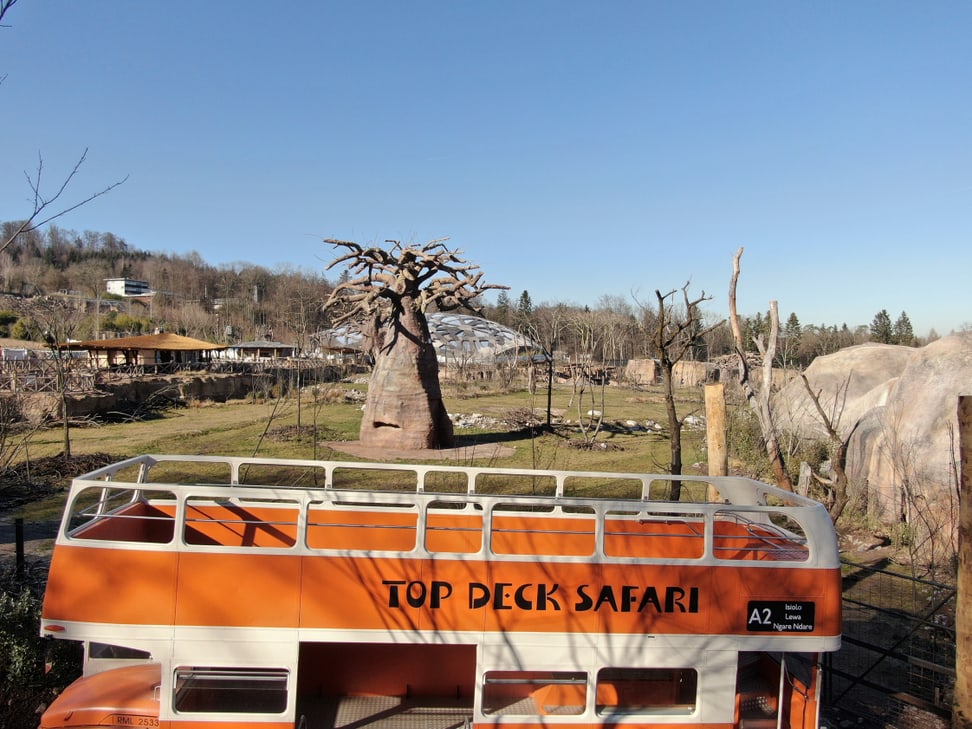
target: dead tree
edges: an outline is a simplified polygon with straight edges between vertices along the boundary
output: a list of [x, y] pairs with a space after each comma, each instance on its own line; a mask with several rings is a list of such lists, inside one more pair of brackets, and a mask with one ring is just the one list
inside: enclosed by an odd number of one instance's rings
[[[815, 407], [826, 431], [833, 449], [829, 477], [812, 473], [812, 477], [824, 491], [824, 497], [822, 501], [826, 507], [831, 518], [836, 523], [849, 503], [849, 481], [846, 470], [848, 444], [858, 425], [856, 423], [844, 439], [839, 436], [835, 419], [826, 413], [820, 401], [820, 391], [814, 392], [805, 374], [801, 373], [801, 377], [808, 396]], [[843, 388], [843, 392], [846, 393], [850, 378]], [[837, 400], [842, 402], [843, 398], [839, 391]]]
[[453, 429], [441, 395], [437, 357], [430, 334], [426, 314], [431, 311], [448, 311], [463, 308], [474, 310], [472, 301], [488, 290], [508, 287], [481, 282], [482, 272], [459, 257], [462, 251], [446, 249], [444, 239], [434, 240], [422, 246], [403, 246], [397, 241], [384, 241], [393, 244], [390, 250], [374, 247], [365, 248], [354, 242], [329, 239], [324, 241], [347, 251], [329, 264], [328, 269], [345, 263], [350, 276], [338, 284], [325, 304], [325, 308], [335, 313], [333, 323], [359, 326], [369, 346], [374, 364], [359, 436], [364, 445], [407, 450], [450, 447], [453, 443]]
[[740, 247], [733, 258], [733, 272], [729, 294], [730, 321], [739, 362], [739, 380], [747, 401], [757, 416], [766, 450], [772, 466], [776, 483], [780, 488], [793, 491], [792, 481], [787, 471], [784, 457], [770, 407], [770, 398], [773, 379], [772, 364], [775, 357], [779, 328], [779, 319], [777, 301], [770, 301], [770, 330], [768, 340], [765, 344], [760, 334], [755, 335], [753, 339], [762, 358], [763, 376], [762, 388], [758, 391], [754, 388], [750, 378], [745, 346], [736, 308], [736, 288], [740, 270], [739, 262], [744, 249]]
[[48, 349], [48, 363], [53, 366], [54, 378], [54, 388], [58, 401], [58, 411], [62, 426], [63, 444], [63, 457], [68, 460], [71, 456], [70, 423], [70, 395], [74, 384], [71, 377], [73, 362], [69, 351], [65, 345], [75, 336], [84, 316], [83, 310], [71, 304], [68, 300], [53, 296], [44, 296], [20, 300], [13, 305], [21, 317], [30, 322], [44, 340]]
[[[681, 475], [683, 466], [681, 436], [683, 420], [679, 418], [675, 402], [674, 385], [674, 368], [697, 342], [716, 326], [703, 327], [699, 306], [702, 302], [712, 299], [703, 292], [695, 299], [689, 298], [689, 282], [682, 287], [683, 308], [679, 310], [674, 304], [676, 289], [664, 294], [656, 289], [657, 315], [654, 319], [654, 331], [650, 333], [652, 346], [660, 363], [670, 437], [670, 449], [671, 455], [670, 474]], [[680, 500], [681, 480], [672, 480], [669, 497], [674, 501]]]

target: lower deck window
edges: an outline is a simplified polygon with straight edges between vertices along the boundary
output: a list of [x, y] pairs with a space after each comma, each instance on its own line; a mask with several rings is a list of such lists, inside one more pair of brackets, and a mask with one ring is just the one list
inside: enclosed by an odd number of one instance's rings
[[88, 657], [94, 659], [120, 659], [147, 660], [152, 656], [149, 652], [128, 647], [95, 642], [91, 642], [88, 646]]
[[541, 671], [489, 671], [485, 675], [482, 697], [482, 712], [487, 715], [579, 715], [584, 712], [586, 704], [587, 673], [582, 672]]
[[598, 715], [615, 714], [663, 713], [691, 713], [695, 708], [697, 697], [697, 674], [694, 669], [682, 668], [605, 668], [598, 671], [596, 694], [596, 710]]
[[250, 713], [273, 714], [285, 712], [287, 705], [287, 687], [288, 671], [281, 669], [192, 667], [178, 669], [176, 673], [174, 709], [179, 712], [234, 713]]

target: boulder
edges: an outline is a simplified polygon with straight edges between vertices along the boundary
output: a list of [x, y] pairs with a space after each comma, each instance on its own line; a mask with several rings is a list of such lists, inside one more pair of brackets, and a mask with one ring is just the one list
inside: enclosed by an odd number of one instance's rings
[[[851, 347], [814, 359], [804, 373], [811, 387], [841, 436], [845, 437], [860, 419], [874, 407], [885, 404], [891, 388], [917, 350], [910, 347], [871, 343]], [[827, 438], [826, 431], [801, 378], [793, 377], [773, 398], [774, 419], [780, 428], [810, 438]]]
[[[846, 470], [854, 488], [865, 489], [871, 514], [884, 520], [896, 520], [919, 503], [924, 508], [948, 513], [955, 490], [955, 467], [958, 443], [957, 405], [959, 395], [972, 393], [972, 334], [966, 333], [941, 338], [922, 348], [870, 344], [852, 347], [817, 359], [805, 370], [806, 377], [842, 438], [850, 437]], [[823, 427], [801, 379], [795, 379], [773, 397], [774, 416], [781, 429], [794, 431], [806, 437], [825, 438]]]

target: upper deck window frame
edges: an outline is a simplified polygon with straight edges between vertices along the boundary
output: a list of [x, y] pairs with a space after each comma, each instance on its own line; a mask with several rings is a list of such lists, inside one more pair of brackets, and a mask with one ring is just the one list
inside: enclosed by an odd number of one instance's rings
[[[388, 464], [364, 464], [198, 456], [140, 456], [75, 479], [72, 499], [90, 487], [111, 489], [116, 494], [130, 493], [133, 501], [143, 494], [165, 492], [167, 502], [174, 502], [175, 531], [171, 539], [145, 538], [146, 548], [205, 552], [255, 548], [266, 554], [326, 555], [341, 552], [351, 556], [371, 550], [331, 550], [325, 545], [309, 545], [307, 538], [310, 505], [325, 502], [366, 509], [416, 511], [416, 540], [379, 552], [385, 555], [425, 558], [473, 557], [500, 561], [527, 558], [567, 562], [578, 561], [612, 563], [631, 560], [647, 564], [744, 564], [763, 567], [799, 564], [805, 567], [833, 567], [839, 559], [833, 534], [823, 532], [832, 525], [821, 505], [798, 496], [782, 492], [769, 485], [738, 478], [684, 477], [702, 482], [714, 481], [718, 486], [717, 501], [668, 502], [647, 497], [664, 476], [645, 474], [613, 474], [522, 470], [523, 478], [555, 478], [555, 492], [538, 495], [479, 493], [479, 481], [493, 473], [505, 480], [521, 471], [505, 469]], [[286, 526], [296, 530], [296, 537], [277, 544], [238, 547], [187, 543], [184, 537], [187, 499], [208, 497], [218, 500], [284, 499], [297, 506], [296, 526], [292, 519]], [[568, 553], [539, 549], [524, 555], [513, 550], [497, 551], [492, 544], [494, 517], [510, 503], [516, 510], [545, 509], [561, 518], [587, 510], [596, 524], [594, 549]], [[703, 533], [704, 550], [691, 549], [673, 557], [673, 552], [649, 550], [630, 555], [607, 546], [605, 522], [618, 516], [637, 520], [664, 519], [693, 521]], [[800, 541], [795, 550], [776, 550], [772, 557], [726, 559], [714, 534], [716, 522], [724, 513], [758, 522], [771, 510], [800, 525], [803, 533], [791, 535], [784, 528], [777, 538]], [[430, 546], [428, 538], [434, 520], [430, 518], [437, 507], [462, 509], [473, 505], [482, 515], [482, 532], [469, 539], [446, 539]], [[282, 468], [308, 468], [325, 475], [312, 486], [287, 487], [239, 483], [240, 475], [254, 462], [280, 463]], [[364, 473], [376, 470], [410, 475], [415, 489], [371, 490], [330, 487], [333, 472], [360, 467]], [[616, 477], [623, 481], [640, 480], [645, 486], [642, 499], [564, 495], [565, 485], [575, 494], [582, 492], [571, 481], [589, 476], [598, 484]], [[201, 481], [169, 483], [151, 479], [150, 472], [155, 462], [173, 466], [181, 482], [197, 460], [208, 470]], [[228, 483], [213, 483], [208, 477], [218, 465], [224, 468]], [[66, 517], [64, 539], [86, 541], [77, 529], [71, 529]], [[136, 479], [111, 480], [139, 469]], [[137, 548], [124, 543], [140, 540], [119, 539], [119, 548]], [[439, 491], [438, 484], [446, 484], [447, 491]]]

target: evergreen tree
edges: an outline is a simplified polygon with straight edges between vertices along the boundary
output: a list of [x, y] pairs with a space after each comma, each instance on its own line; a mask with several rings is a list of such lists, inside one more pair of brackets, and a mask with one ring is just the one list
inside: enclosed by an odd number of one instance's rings
[[801, 330], [801, 325], [799, 319], [795, 313], [791, 313], [787, 320], [784, 328], [784, 332], [787, 337], [799, 337]]
[[524, 290], [520, 296], [517, 305], [515, 319], [515, 328], [521, 331], [528, 331], [531, 325], [534, 308], [533, 303], [528, 291]]
[[779, 356], [784, 367], [786, 367], [794, 363], [797, 357], [801, 342], [802, 327], [796, 314], [791, 312], [784, 326], [780, 337]]
[[870, 341], [888, 344], [886, 343], [892, 343], [893, 333], [893, 327], [887, 310], [883, 309], [876, 314], [870, 326]]
[[765, 337], [764, 332], [769, 330], [766, 321], [761, 313], [757, 313], [753, 316], [744, 318], [742, 324], [742, 330], [745, 350], [748, 352], [754, 352], [758, 351], [755, 341], [756, 337], [762, 337], [765, 343]]
[[528, 291], [524, 290], [520, 295], [517, 308], [518, 314], [528, 317], [533, 313], [533, 303]]
[[905, 346], [914, 346], [915, 342], [915, 338], [913, 328], [909, 318], [903, 310], [893, 326], [892, 341], [897, 344]]
[[506, 291], [500, 291], [497, 297], [493, 319], [499, 323], [508, 326], [510, 322], [513, 305], [509, 296]]

